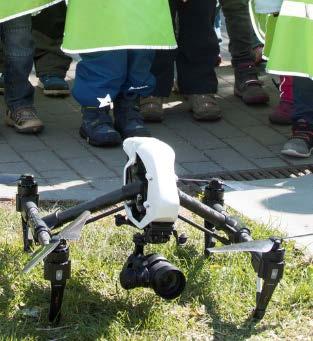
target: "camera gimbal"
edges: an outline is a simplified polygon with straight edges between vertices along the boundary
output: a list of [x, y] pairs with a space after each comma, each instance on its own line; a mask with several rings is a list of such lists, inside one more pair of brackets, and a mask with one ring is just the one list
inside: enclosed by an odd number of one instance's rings
[[[71, 273], [71, 265], [68, 241], [79, 239], [83, 226], [125, 209], [126, 215], [115, 215], [116, 226], [127, 224], [141, 230], [133, 236], [134, 250], [127, 260], [120, 274], [120, 280], [122, 287], [128, 290], [137, 287], [150, 287], [160, 296], [165, 299], [172, 299], [178, 297], [184, 289], [186, 281], [184, 274], [161, 255], [155, 254], [144, 255], [144, 245], [167, 243], [173, 235], [178, 245], [186, 243], [188, 237], [184, 234], [178, 235], [175, 226], [176, 219], [181, 219], [202, 232], [204, 236], [204, 251], [207, 256], [214, 252], [249, 251], [251, 255], [252, 265], [257, 275], [257, 283], [256, 306], [252, 317], [259, 319], [263, 318], [265, 311], [275, 289], [283, 275], [284, 267], [284, 250], [282, 246], [282, 239], [274, 238], [262, 241], [253, 241], [248, 228], [238, 223], [236, 219], [229, 215], [224, 208], [224, 183], [217, 179], [212, 179], [205, 188], [202, 203], [177, 188], [177, 179], [174, 169], [175, 153], [168, 145], [156, 139], [135, 137], [124, 140], [123, 146], [128, 158], [124, 171], [124, 185], [119, 189], [62, 211], [57, 211], [44, 217], [40, 216], [38, 207], [39, 203], [38, 186], [32, 175], [22, 175], [19, 180], [16, 198], [16, 210], [21, 213], [23, 232], [24, 250], [29, 251], [34, 243], [42, 245], [24, 269], [26, 273], [41, 261], [44, 260], [44, 279], [51, 281], [51, 296], [49, 321], [56, 322], [60, 319], [64, 289]], [[178, 214], [180, 205], [204, 219], [204, 224], [200, 225]], [[53, 235], [52, 231], [66, 223], [70, 223], [58, 233]], [[226, 245], [221, 248], [214, 248], [216, 240]], [[92, 217], [91, 214], [104, 209], [108, 210]], [[109, 208], [124, 201], [124, 206]], [[218, 231], [223, 231], [227, 237], [221, 236]]]

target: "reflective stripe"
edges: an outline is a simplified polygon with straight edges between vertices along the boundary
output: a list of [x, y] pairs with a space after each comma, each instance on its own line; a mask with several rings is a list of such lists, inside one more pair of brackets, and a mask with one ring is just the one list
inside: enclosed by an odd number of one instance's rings
[[308, 4], [303, 2], [287, 1], [289, 0], [285, 1], [284, 0], [280, 13], [281, 16], [288, 16], [302, 18], [307, 18], [313, 20], [313, 4]]

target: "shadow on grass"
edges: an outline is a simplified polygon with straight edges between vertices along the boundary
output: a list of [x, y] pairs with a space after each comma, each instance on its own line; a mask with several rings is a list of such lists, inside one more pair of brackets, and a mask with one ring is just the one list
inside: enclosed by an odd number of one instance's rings
[[[271, 326], [257, 326], [259, 321], [252, 318], [251, 315], [241, 324], [225, 321], [219, 312], [218, 303], [212, 291], [204, 297], [202, 288], [205, 286], [213, 287], [210, 280], [210, 273], [208, 272], [204, 274], [204, 267], [208, 257], [200, 254], [194, 245], [188, 245], [188, 247], [182, 248], [177, 248], [177, 255], [182, 259], [183, 257], [187, 261], [188, 267], [188, 274], [186, 278], [187, 284], [186, 288], [180, 298], [179, 303], [184, 304], [192, 301], [195, 297], [199, 297], [199, 303], [205, 306], [205, 311], [211, 317], [210, 325], [213, 330], [213, 340], [245, 340], [253, 335], [257, 335]], [[192, 262], [191, 257], [196, 257]]]

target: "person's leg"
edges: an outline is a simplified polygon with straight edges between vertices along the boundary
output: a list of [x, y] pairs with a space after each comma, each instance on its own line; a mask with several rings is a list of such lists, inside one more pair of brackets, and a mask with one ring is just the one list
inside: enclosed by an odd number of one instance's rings
[[292, 119], [293, 120], [292, 127], [292, 135], [289, 141], [283, 146], [282, 153], [286, 155], [298, 157], [309, 157], [313, 149], [313, 80], [301, 77], [293, 77], [293, 87], [294, 101]]
[[39, 85], [44, 89], [44, 93], [48, 95], [65, 95], [69, 94], [68, 84], [64, 80], [72, 60], [73, 59], [63, 53], [60, 48], [62, 42], [63, 36], [66, 13], [66, 5], [62, 2], [44, 10], [39, 14], [33, 17], [32, 21], [33, 29], [33, 36], [35, 44], [35, 54], [34, 58], [36, 74], [40, 81]]
[[127, 77], [126, 81], [123, 85], [120, 93], [114, 102], [114, 107], [115, 127], [121, 134], [124, 139], [133, 136], [149, 136], [150, 134], [143, 124], [143, 120], [138, 111], [139, 98], [149, 96], [153, 92], [155, 85], [155, 79], [150, 70], [154, 57], [154, 50], [128, 50]]
[[0, 95], [4, 93], [4, 75], [3, 77], [4, 69], [4, 57], [3, 48], [1, 42], [1, 38], [0, 40]]
[[76, 70], [76, 76], [72, 92], [73, 96], [82, 107], [83, 119], [79, 134], [91, 144], [97, 146], [107, 146], [119, 144], [121, 142], [121, 138], [117, 131], [114, 130], [112, 120], [109, 114], [110, 108], [113, 102], [121, 90], [121, 86], [126, 82], [127, 76], [127, 50], [121, 50], [117, 51], [113, 51], [84, 54], [81, 55], [82, 59], [78, 64]]
[[18, 132], [27, 133], [36, 133], [43, 129], [43, 124], [37, 117], [33, 106], [34, 98], [34, 89], [28, 79], [33, 63], [33, 45], [31, 33], [31, 20], [30, 16], [24, 16], [6, 22], [1, 24], [2, 28], [2, 40], [4, 49], [5, 63], [4, 77], [5, 87], [5, 99], [8, 109], [6, 117], [6, 124], [15, 128]]
[[[174, 64], [177, 52], [177, 50], [155, 50], [155, 57], [151, 68], [151, 72], [154, 76], [156, 80], [155, 88], [151, 96], [145, 97], [141, 97], [140, 102], [140, 110], [143, 117], [145, 121], [160, 122], [164, 119], [164, 112], [162, 106], [163, 98], [170, 96], [173, 85], [174, 79]], [[182, 0], [169, 0], [169, 2], [172, 18], [174, 29], [175, 27], [175, 22], [177, 11], [177, 4]]]
[[215, 71], [215, 67], [219, 53], [219, 44], [214, 29], [214, 23], [216, 7], [216, 1], [193, 0], [185, 3], [180, 1], [178, 8], [179, 22], [177, 67], [178, 79], [178, 86], [181, 93], [188, 96], [193, 112], [194, 118], [200, 120], [215, 120], [221, 117], [219, 108], [215, 100], [214, 95], [217, 91], [217, 79]]
[[265, 103], [269, 101], [269, 97], [262, 87], [262, 83], [258, 79], [258, 73], [255, 64], [255, 58], [252, 45], [253, 39], [253, 30], [249, 13], [248, 0], [220, 0], [225, 19], [230, 42], [229, 47], [232, 57], [232, 64], [234, 68], [235, 78], [235, 85], [234, 89], [235, 95], [239, 96], [246, 104], [254, 104]]

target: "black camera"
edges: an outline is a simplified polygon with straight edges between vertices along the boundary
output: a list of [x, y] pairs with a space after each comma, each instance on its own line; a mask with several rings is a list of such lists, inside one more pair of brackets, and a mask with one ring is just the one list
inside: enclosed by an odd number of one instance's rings
[[153, 289], [157, 295], [165, 299], [173, 299], [179, 296], [185, 288], [186, 280], [184, 274], [176, 267], [170, 263], [167, 259], [162, 256], [157, 254], [143, 255], [142, 254], [136, 255], [132, 254], [128, 259], [124, 266], [122, 271], [120, 274], [120, 282], [123, 288], [129, 290], [138, 287], [149, 287]]

